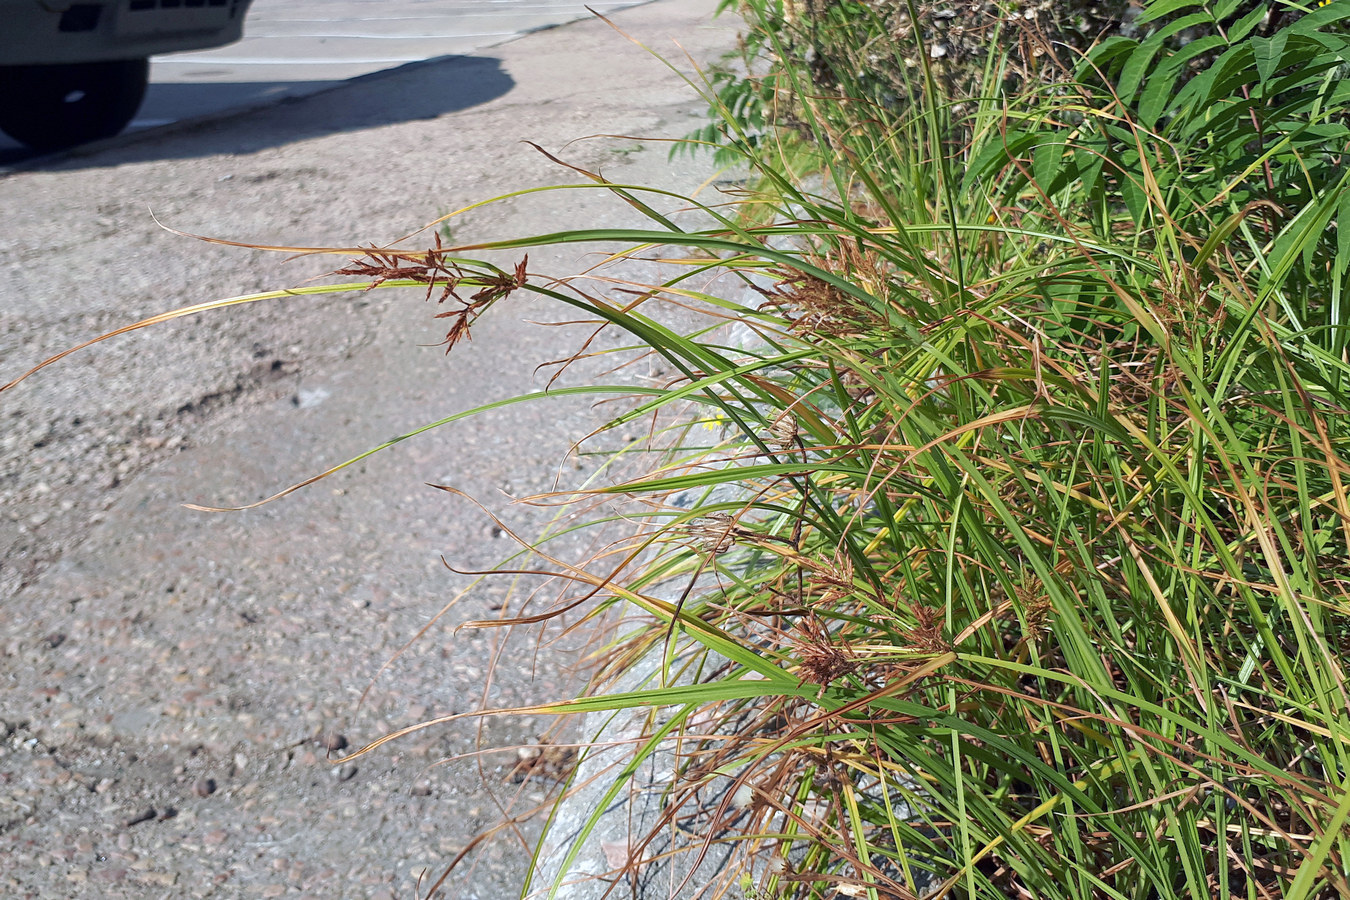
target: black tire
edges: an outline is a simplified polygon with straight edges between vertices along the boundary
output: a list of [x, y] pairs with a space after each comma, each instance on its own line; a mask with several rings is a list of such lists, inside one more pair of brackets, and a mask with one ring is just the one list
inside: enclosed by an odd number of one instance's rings
[[68, 64], [0, 66], [0, 129], [19, 142], [39, 151], [54, 151], [117, 134], [129, 123], [141, 105], [148, 84], [149, 64], [148, 59], [136, 59]]

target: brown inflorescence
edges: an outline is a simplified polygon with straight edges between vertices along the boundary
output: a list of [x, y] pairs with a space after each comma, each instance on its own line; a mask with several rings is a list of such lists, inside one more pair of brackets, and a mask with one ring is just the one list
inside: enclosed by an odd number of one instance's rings
[[951, 646], [943, 634], [944, 617], [941, 611], [916, 601], [908, 605], [917, 622], [908, 631], [908, 639], [912, 649], [928, 653], [941, 653], [950, 650]]
[[795, 649], [799, 659], [799, 669], [802, 680], [825, 687], [837, 680], [853, 673], [861, 667], [862, 662], [854, 651], [845, 643], [839, 643], [818, 616], [813, 613], [804, 616], [798, 621], [794, 630]]
[[[452, 320], [444, 341], [448, 353], [459, 341], [470, 337], [470, 326], [490, 305], [526, 285], [528, 256], [523, 257], [512, 272], [501, 271], [492, 276], [469, 276], [456, 264], [448, 259], [438, 234], [435, 248], [415, 253], [374, 247], [368, 248], [365, 259], [353, 259], [347, 267], [336, 270], [336, 274], [356, 276], [371, 279], [365, 290], [371, 290], [391, 280], [404, 280], [426, 285], [426, 300], [438, 289], [442, 290], [436, 303], [441, 304], [452, 298], [459, 303], [459, 307], [435, 314], [435, 318]], [[479, 288], [466, 300], [456, 291], [467, 282]]]

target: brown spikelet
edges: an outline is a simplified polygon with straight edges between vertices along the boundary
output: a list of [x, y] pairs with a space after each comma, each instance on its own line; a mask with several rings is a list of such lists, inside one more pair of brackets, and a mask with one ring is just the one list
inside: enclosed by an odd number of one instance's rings
[[466, 300], [457, 292], [467, 279], [465, 272], [446, 257], [440, 237], [436, 234], [434, 248], [414, 253], [370, 246], [364, 258], [351, 260], [347, 266], [337, 270], [335, 274], [356, 276], [371, 279], [365, 290], [371, 290], [391, 280], [406, 280], [426, 285], [426, 300], [438, 289], [442, 290], [436, 303], [441, 304], [452, 298], [459, 303], [459, 307], [435, 314], [435, 318], [450, 318], [451, 322], [445, 338], [448, 353], [460, 340], [469, 338], [471, 324], [493, 303], [526, 285], [528, 256], [523, 257], [512, 272], [499, 272], [494, 276], [483, 279], [475, 277], [473, 282], [479, 289]]
[[416, 253], [370, 246], [364, 258], [351, 260], [348, 266], [337, 270], [335, 274], [356, 276], [372, 279], [366, 290], [370, 290], [390, 280], [404, 279], [427, 285], [427, 300], [438, 286], [443, 289], [440, 302], [451, 296], [464, 277], [463, 270], [445, 257], [439, 235], [437, 235], [435, 248]]
[[695, 541], [704, 552], [715, 555], [727, 552], [733, 547], [739, 530], [733, 516], [721, 512], [714, 512], [690, 523], [683, 528], [684, 532]]
[[907, 604], [917, 623], [908, 630], [909, 645], [911, 649], [929, 653], [941, 653], [952, 649], [943, 634], [944, 617], [941, 610], [915, 602]]
[[784, 410], [773, 419], [768, 429], [771, 446], [779, 450], [786, 450], [793, 447], [798, 443], [799, 427], [796, 416], [790, 410]]
[[804, 616], [797, 623], [793, 633], [794, 648], [799, 658], [799, 670], [802, 681], [825, 686], [858, 670], [863, 663], [848, 644], [839, 643], [819, 617], [812, 613]]
[[1017, 608], [1021, 611], [1025, 622], [1024, 639], [1033, 640], [1045, 627], [1053, 612], [1053, 606], [1040, 580], [1035, 574], [1027, 573], [1014, 590], [1014, 597]]
[[881, 323], [879, 317], [860, 302], [849, 297], [838, 288], [815, 275], [801, 272], [792, 272], [779, 281], [768, 295], [770, 299], [764, 306], [782, 309], [789, 320], [791, 332], [802, 336], [818, 334], [834, 337], [845, 337], [874, 331]]
[[461, 306], [437, 314], [435, 318], [451, 318], [451, 323], [444, 342], [447, 354], [462, 339], [470, 339], [470, 326], [487, 308], [497, 301], [506, 297], [526, 284], [528, 256], [524, 256], [512, 272], [500, 272], [494, 277], [481, 282], [479, 288], [468, 300], [463, 300], [448, 289], [439, 302], [443, 302], [449, 296], [454, 296]]
[[807, 581], [816, 592], [815, 602], [826, 605], [831, 604], [853, 592], [854, 571], [852, 561], [845, 553], [838, 552], [828, 561], [805, 559], [802, 564], [808, 571]]

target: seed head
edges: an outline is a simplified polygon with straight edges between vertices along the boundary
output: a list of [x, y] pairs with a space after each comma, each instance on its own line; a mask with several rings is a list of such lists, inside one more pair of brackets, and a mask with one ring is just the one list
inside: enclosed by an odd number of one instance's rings
[[799, 668], [802, 680], [825, 687], [833, 682], [854, 672], [861, 666], [862, 662], [850, 646], [836, 641], [835, 637], [818, 617], [813, 614], [804, 617], [798, 622], [794, 636], [795, 650], [800, 659]]
[[686, 533], [698, 543], [703, 551], [714, 555], [724, 553], [733, 548], [738, 529], [734, 517], [717, 511], [688, 524], [685, 528]]
[[786, 450], [796, 445], [799, 433], [799, 428], [796, 416], [788, 410], [783, 410], [771, 423], [768, 430], [771, 444], [775, 449]]

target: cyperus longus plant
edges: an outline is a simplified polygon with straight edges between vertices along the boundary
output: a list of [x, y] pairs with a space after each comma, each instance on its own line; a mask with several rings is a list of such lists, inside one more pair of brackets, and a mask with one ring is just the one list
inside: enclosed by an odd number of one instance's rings
[[[632, 874], [651, 864], [658, 831], [673, 831], [693, 859], [724, 849], [720, 868], [676, 881], [680, 896], [1062, 898], [1350, 897], [1350, 512], [1344, 287], [1350, 243], [1340, 225], [1347, 200], [1340, 3], [1296, 16], [1269, 35], [1252, 37], [1253, 7], [1166, 2], [1145, 6], [1142, 37], [1105, 41], [1083, 57], [1076, 79], [1047, 84], [1004, 80], [1005, 56], [989, 54], [979, 96], [948, 97], [921, 28], [871, 61], [914, 87], [914, 102], [893, 109], [842, 68], [825, 89], [776, 24], [819, 29], [861, 59], [876, 48], [873, 8], [746, 2], [754, 82], [705, 95], [724, 120], [708, 134], [748, 169], [751, 186], [717, 202], [688, 202], [703, 218], [693, 227], [660, 208], [670, 195], [591, 176], [588, 189], [612, 192], [651, 219], [650, 229], [597, 228], [456, 247], [354, 250], [354, 286], [450, 293], [461, 332], [509, 292], [527, 294], [627, 334], [630, 350], [663, 359], [664, 381], [565, 389], [633, 401], [614, 424], [648, 421], [644, 471], [580, 491], [581, 499], [627, 498], [631, 534], [589, 563], [541, 557], [564, 572], [568, 608], [641, 610], [615, 635], [589, 694], [531, 708], [537, 714], [652, 710], [580, 831], [584, 842], [616, 798], [648, 789], [636, 773], [666, 751], [676, 771], [660, 789], [659, 814], [612, 867]], [[523, 253], [547, 243], [600, 244], [616, 268], [640, 258], [661, 280], [555, 281], [473, 259], [484, 251]], [[1189, 16], [1205, 16], [1218, 43], [1170, 45]], [[664, 303], [705, 317], [677, 328], [656, 311]], [[533, 888], [551, 897], [570, 876], [566, 866]], [[937, 7], [908, 5], [916, 20]]]

